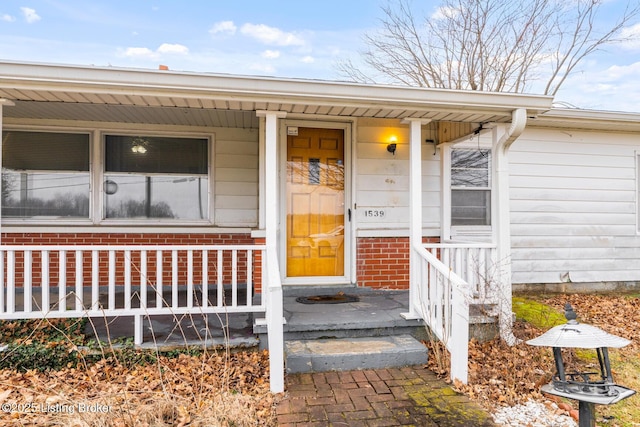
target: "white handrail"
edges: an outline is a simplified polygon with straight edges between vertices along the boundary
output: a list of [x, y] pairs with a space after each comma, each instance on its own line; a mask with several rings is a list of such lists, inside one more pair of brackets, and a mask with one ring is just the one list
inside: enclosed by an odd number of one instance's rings
[[468, 380], [468, 350], [469, 328], [469, 302], [471, 295], [467, 282], [459, 276], [433, 254], [422, 246], [416, 246], [412, 248], [420, 262], [418, 270], [418, 288], [415, 293], [417, 300], [411, 302], [415, 311], [419, 313], [429, 328], [445, 346], [451, 355], [451, 379], [460, 381], [466, 384]]
[[427, 243], [423, 245], [426, 249], [440, 260], [446, 266], [452, 270], [468, 284], [472, 293], [472, 302], [478, 304], [497, 304], [499, 292], [496, 288], [498, 284], [495, 277], [498, 267], [496, 244], [488, 243], [478, 243], [448, 242], [446, 243]]

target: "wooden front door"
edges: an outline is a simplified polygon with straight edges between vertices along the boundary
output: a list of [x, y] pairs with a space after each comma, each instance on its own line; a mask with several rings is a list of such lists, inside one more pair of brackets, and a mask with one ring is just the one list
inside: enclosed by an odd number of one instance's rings
[[287, 136], [287, 183], [286, 187], [287, 207], [287, 277], [324, 276], [344, 276], [345, 182], [344, 169], [344, 129], [305, 128], [299, 127]]

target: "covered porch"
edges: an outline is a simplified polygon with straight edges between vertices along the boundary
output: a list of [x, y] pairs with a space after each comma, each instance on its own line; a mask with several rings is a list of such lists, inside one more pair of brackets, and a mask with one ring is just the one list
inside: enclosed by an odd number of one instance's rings
[[[287, 258], [282, 245], [284, 237], [282, 180], [283, 122], [288, 119], [348, 125], [349, 198], [344, 206], [346, 259], [342, 285], [360, 283], [358, 241], [362, 238], [385, 236], [409, 239], [409, 273], [405, 319], [422, 319], [456, 355], [452, 363], [452, 376], [466, 382], [466, 346], [470, 302], [491, 305], [501, 318], [502, 337], [510, 342], [511, 290], [509, 256], [508, 149], [525, 127], [527, 120], [551, 107], [549, 97], [436, 90], [255, 77], [9, 63], [0, 63], [0, 127], [4, 131], [86, 131], [92, 144], [87, 178], [92, 184], [89, 196], [90, 209], [87, 218], [2, 217], [0, 319], [124, 315], [133, 318], [136, 344], [143, 344], [142, 320], [155, 315], [250, 313], [268, 329], [273, 392], [284, 388], [283, 295]], [[102, 206], [109, 189], [104, 186], [103, 134], [116, 128], [131, 133], [199, 134], [217, 133], [208, 170], [210, 216], [194, 221], [118, 221], [104, 216]], [[448, 188], [439, 177], [446, 173], [444, 163], [436, 181], [422, 170], [432, 155], [478, 134], [491, 141], [491, 231], [484, 243], [452, 240], [447, 200]], [[373, 206], [362, 193], [360, 184], [367, 179], [360, 170], [389, 143], [384, 129], [392, 122], [403, 133], [396, 143], [404, 154], [374, 160], [379, 163], [388, 161], [405, 171], [409, 165], [406, 206], [394, 207], [394, 219], [371, 225], [363, 217]], [[424, 185], [435, 185], [441, 200], [439, 218], [428, 218], [435, 228], [424, 227]], [[247, 135], [255, 133], [255, 153], [233, 153], [235, 129]], [[188, 237], [194, 233], [250, 237], [243, 244], [222, 238], [204, 243]], [[144, 243], [146, 233], [183, 237], [180, 244]], [[246, 166], [232, 166], [232, 159], [255, 159], [256, 182], [245, 180]], [[87, 244], [97, 234], [105, 234], [104, 244]], [[119, 233], [127, 243], [107, 240], [110, 233]], [[370, 137], [358, 123], [373, 123]], [[227, 192], [231, 187], [245, 192], [241, 198]], [[116, 300], [116, 288], [124, 291], [123, 301]], [[22, 306], [16, 294], [24, 294]], [[39, 299], [31, 298], [38, 287]]]

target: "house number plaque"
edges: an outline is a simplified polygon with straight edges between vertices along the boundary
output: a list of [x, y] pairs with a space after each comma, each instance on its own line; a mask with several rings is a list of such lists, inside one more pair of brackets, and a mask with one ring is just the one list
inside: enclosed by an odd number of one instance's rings
[[368, 209], [364, 210], [364, 216], [367, 218], [383, 218], [387, 215], [386, 214], [385, 210], [381, 209]]

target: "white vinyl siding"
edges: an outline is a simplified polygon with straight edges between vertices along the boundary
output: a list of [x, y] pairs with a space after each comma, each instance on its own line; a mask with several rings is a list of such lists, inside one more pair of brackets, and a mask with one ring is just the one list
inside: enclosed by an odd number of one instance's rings
[[215, 170], [214, 187], [215, 225], [229, 227], [248, 227], [257, 226], [258, 220], [258, 160], [259, 154], [258, 131], [249, 129], [216, 129], [216, 138], [214, 160]]
[[[396, 235], [408, 235], [409, 221], [409, 126], [397, 120], [381, 119], [359, 119], [356, 134], [356, 192], [354, 200], [357, 206], [355, 213], [359, 230], [367, 233], [386, 232], [390, 230], [405, 230]], [[440, 149], [435, 156], [433, 144], [422, 144], [422, 170], [423, 224], [425, 235], [434, 236], [440, 235], [440, 195], [441, 191], [440, 162]], [[397, 137], [397, 149], [394, 156], [386, 148], [392, 134]], [[434, 139], [436, 135], [431, 135], [427, 127], [423, 127], [422, 139]], [[376, 216], [375, 212], [384, 212], [383, 216]], [[367, 211], [373, 212], [374, 216], [366, 216]]]
[[638, 235], [636, 155], [640, 142], [633, 134], [560, 130], [527, 129], [510, 151], [510, 165], [512, 244], [512, 270], [514, 283], [535, 283], [636, 281], [640, 280], [640, 239]]

